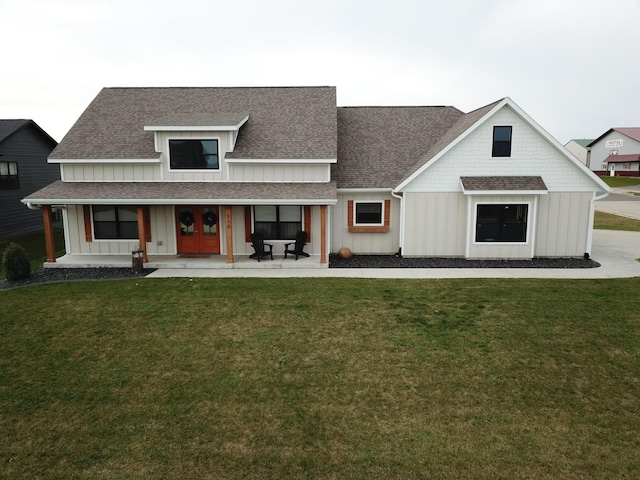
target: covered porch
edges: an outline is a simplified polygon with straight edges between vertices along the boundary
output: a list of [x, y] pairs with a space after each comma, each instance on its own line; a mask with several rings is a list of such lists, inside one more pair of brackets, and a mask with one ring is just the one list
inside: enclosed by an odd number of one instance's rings
[[[140, 251], [144, 267], [149, 268], [327, 268], [329, 247], [328, 207], [336, 203], [336, 183], [312, 183], [269, 184], [225, 182], [163, 183], [108, 182], [98, 183], [61, 182], [48, 186], [23, 200], [28, 206], [42, 208], [47, 248], [47, 268], [112, 267], [132, 267], [132, 250]], [[249, 257], [252, 252], [250, 234], [258, 225], [254, 210], [259, 205], [283, 205], [300, 209], [297, 229], [307, 231], [310, 257], [284, 259], [284, 244], [289, 237], [266, 237], [267, 242], [274, 244], [274, 259], [265, 259], [260, 262]], [[51, 219], [51, 205], [60, 206], [65, 210], [65, 245], [67, 254], [56, 260]], [[183, 237], [193, 239], [205, 235], [201, 220], [203, 213], [210, 221], [211, 236], [199, 240], [216, 240], [205, 248], [184, 248]], [[103, 226], [117, 223], [121, 237], [105, 236]], [[102, 215], [105, 210], [117, 210], [116, 221], [105, 222]]]

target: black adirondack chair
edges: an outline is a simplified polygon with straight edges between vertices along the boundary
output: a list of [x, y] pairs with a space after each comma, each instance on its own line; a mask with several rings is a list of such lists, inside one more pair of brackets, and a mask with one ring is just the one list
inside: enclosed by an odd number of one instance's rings
[[[299, 256], [309, 257], [309, 254], [304, 252], [303, 249], [306, 244], [307, 233], [303, 231], [299, 231], [296, 235], [296, 241], [285, 244], [285, 251], [284, 258], [286, 259], [288, 254], [296, 255], [295, 256], [296, 261]], [[293, 249], [288, 248], [292, 245], [294, 245]]]
[[255, 232], [251, 234], [252, 245], [256, 253], [251, 254], [249, 258], [255, 258], [259, 263], [261, 258], [269, 256], [272, 261], [273, 259], [273, 252], [272, 254], [273, 245], [264, 242], [264, 237], [261, 233]]

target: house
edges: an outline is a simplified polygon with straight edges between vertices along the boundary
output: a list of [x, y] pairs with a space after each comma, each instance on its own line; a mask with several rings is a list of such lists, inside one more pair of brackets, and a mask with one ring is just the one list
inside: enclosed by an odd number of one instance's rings
[[599, 137], [586, 146], [591, 150], [589, 167], [599, 175], [622, 176], [640, 176], [640, 127], [633, 128], [611, 128]]
[[588, 166], [590, 161], [590, 148], [587, 146], [595, 139], [573, 139], [565, 144], [565, 148], [573, 154], [583, 163]]
[[[42, 208], [46, 219], [52, 206], [64, 207], [66, 254], [61, 263], [80, 256], [98, 262], [99, 256], [126, 256], [139, 245], [148, 264], [179, 255], [211, 255], [212, 262], [223, 258], [228, 267], [244, 260], [253, 252], [249, 237], [253, 231], [264, 231], [277, 256], [300, 229], [308, 233], [307, 261], [327, 267], [329, 253], [348, 246], [354, 253], [479, 258], [580, 257], [590, 252], [594, 202], [609, 192], [608, 187], [507, 97], [467, 114], [453, 107], [336, 107], [336, 90], [332, 87], [288, 87], [284, 88], [110, 88], [102, 90], [50, 156], [49, 162], [60, 164], [62, 179], [23, 199], [28, 206]], [[56, 262], [51, 245], [47, 262]]]
[[47, 163], [47, 157], [58, 143], [53, 139], [32, 120], [20, 119], [2, 119], [0, 123], [0, 238], [13, 236], [43, 229], [42, 212], [26, 209], [20, 201], [22, 198], [60, 178], [58, 167]]

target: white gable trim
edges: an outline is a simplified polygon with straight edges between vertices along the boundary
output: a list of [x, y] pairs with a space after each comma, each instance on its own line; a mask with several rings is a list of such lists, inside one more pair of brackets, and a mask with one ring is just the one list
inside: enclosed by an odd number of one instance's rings
[[400, 192], [422, 174], [436, 163], [452, 149], [470, 135], [495, 114], [506, 106], [510, 107], [513, 112], [540, 135], [556, 150], [566, 159], [575, 166], [599, 188], [608, 193], [611, 191], [610, 187], [592, 172], [586, 165], [581, 162], [517, 105], [508, 97], [505, 98], [454, 140], [394, 189], [394, 192]]
[[248, 121], [249, 117], [248, 115], [240, 121], [237, 125], [191, 125], [187, 126], [183, 125], [179, 126], [156, 126], [152, 125], [143, 127], [145, 131], [177, 131], [175, 132], [184, 131], [237, 131]]

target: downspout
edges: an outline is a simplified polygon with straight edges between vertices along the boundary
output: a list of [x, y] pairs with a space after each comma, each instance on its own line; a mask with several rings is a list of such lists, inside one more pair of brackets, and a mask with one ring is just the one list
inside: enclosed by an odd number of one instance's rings
[[609, 191], [600, 196], [596, 196], [594, 191], [594, 195], [590, 201], [589, 224], [588, 222], [589, 227], [585, 252], [585, 258], [588, 258], [591, 254], [593, 235], [593, 227], [595, 212], [595, 202], [603, 199], [609, 195]]
[[400, 218], [399, 227], [400, 231], [399, 240], [399, 249], [395, 256], [402, 258], [402, 252], [404, 245], [405, 229], [404, 231], [405, 221], [405, 204], [403, 195], [397, 194], [392, 190], [391, 193], [392, 196], [400, 200]]

